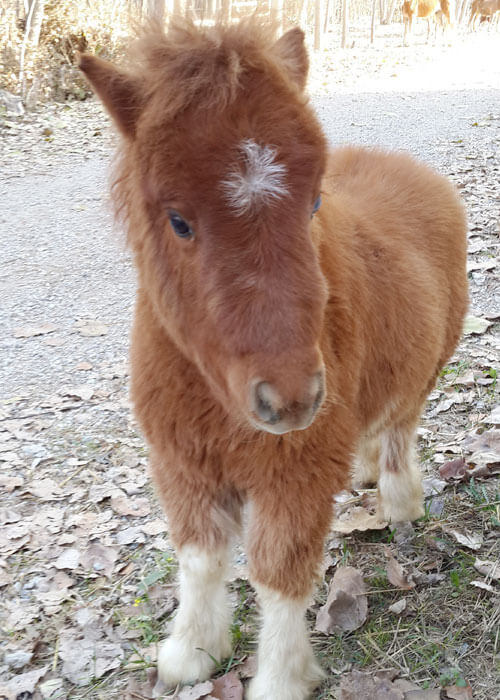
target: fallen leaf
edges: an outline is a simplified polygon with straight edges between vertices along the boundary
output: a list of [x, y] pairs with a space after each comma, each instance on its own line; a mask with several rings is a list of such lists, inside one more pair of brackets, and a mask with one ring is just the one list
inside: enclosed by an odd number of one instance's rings
[[494, 561], [481, 560], [477, 557], [474, 563], [474, 567], [479, 573], [492, 580], [500, 581], [500, 561], [492, 562]]
[[459, 458], [445, 463], [439, 469], [440, 476], [444, 479], [448, 480], [453, 479], [461, 480], [466, 473], [467, 469], [466, 463], [463, 458]]
[[213, 689], [213, 685], [212, 681], [205, 681], [205, 682], [197, 684], [194, 686], [187, 686], [180, 691], [176, 697], [175, 695], [175, 700], [198, 700], [203, 697], [209, 695]]
[[407, 603], [406, 599], [404, 598], [403, 598], [389, 606], [388, 610], [395, 614], [399, 615], [406, 609]]
[[360, 571], [352, 567], [339, 567], [332, 580], [326, 604], [318, 611], [315, 630], [329, 634], [336, 630], [351, 631], [359, 628], [365, 622], [368, 611], [366, 588]]
[[82, 361], [75, 366], [75, 369], [79, 371], [88, 371], [92, 369], [93, 369], [93, 365], [91, 363], [86, 361]]
[[348, 534], [356, 530], [363, 531], [375, 529], [383, 529], [389, 525], [387, 521], [380, 520], [377, 514], [371, 514], [364, 508], [360, 506], [354, 506], [334, 519], [331, 527], [332, 531]]
[[36, 326], [31, 326], [19, 327], [14, 330], [14, 337], [19, 338], [28, 338], [42, 335], [46, 334], [51, 333], [57, 330], [57, 326], [51, 323], [47, 323]]
[[145, 534], [149, 536], [153, 536], [157, 535], [161, 533], [167, 532], [167, 525], [165, 521], [161, 519], [157, 519], [139, 526]]
[[27, 665], [31, 660], [33, 653], [20, 650], [17, 651], [7, 652], [4, 654], [3, 661], [8, 667], [16, 669], [20, 669]]
[[94, 395], [94, 391], [91, 386], [85, 385], [80, 385], [73, 388], [69, 388], [63, 389], [60, 392], [62, 396], [75, 397], [85, 401], [90, 400]]
[[21, 476], [16, 476], [0, 475], [0, 488], [5, 489], [9, 494], [16, 488], [24, 484], [24, 480]]
[[71, 630], [63, 630], [60, 636], [59, 657], [63, 660], [62, 675], [77, 686], [87, 685], [92, 678], [101, 678], [107, 671], [120, 667], [123, 655], [123, 650], [119, 644], [94, 639], [86, 637], [81, 638]]
[[491, 593], [495, 593], [496, 592], [494, 588], [491, 584], [489, 584], [484, 581], [476, 580], [470, 581], [470, 585], [487, 591]]
[[447, 482], [440, 479], [433, 477], [423, 479], [422, 484], [424, 492], [424, 496], [427, 498], [433, 495], [440, 494], [447, 487]]
[[405, 590], [409, 590], [415, 587], [414, 581], [407, 575], [403, 568], [395, 558], [389, 548], [385, 547], [384, 549], [385, 555], [388, 561], [386, 569], [389, 582], [396, 588], [400, 588]]
[[64, 692], [63, 688], [64, 684], [64, 680], [61, 678], [54, 678], [44, 682], [38, 686], [38, 690], [39, 690], [44, 700], [63, 700], [64, 696]]
[[434, 689], [414, 690], [405, 693], [404, 700], [441, 700], [441, 692], [439, 688], [432, 688]]
[[461, 687], [456, 685], [450, 686], [445, 687], [446, 695], [450, 700], [473, 700], [472, 690], [469, 684], [465, 685], [467, 686]]
[[8, 698], [10, 697], [14, 700], [18, 698], [30, 697], [32, 696], [39, 681], [49, 670], [49, 665], [13, 677], [4, 685], [0, 687], [0, 694], [4, 694]]
[[500, 425], [500, 406], [497, 406], [490, 414], [481, 420], [482, 423], [490, 424], [495, 425]]
[[238, 673], [239, 677], [245, 680], [251, 678], [255, 676], [257, 671], [257, 656], [249, 656], [243, 663], [238, 666]]
[[64, 550], [54, 563], [54, 566], [58, 569], [68, 569], [73, 570], [77, 568], [79, 564], [80, 558], [80, 553], [78, 549], [74, 548], [69, 548]]
[[80, 565], [87, 570], [92, 570], [97, 573], [104, 575], [111, 579], [115, 563], [118, 557], [118, 549], [103, 545], [97, 542], [93, 542], [89, 546], [81, 555], [80, 560]]
[[212, 682], [213, 688], [210, 692], [213, 697], [219, 700], [243, 700], [243, 686], [236, 672], [232, 671], [223, 676], [213, 680]]
[[341, 682], [339, 700], [371, 700], [384, 698], [384, 700], [404, 700], [405, 696], [403, 692], [388, 679], [380, 676], [354, 670], [343, 677]]
[[488, 328], [493, 324], [484, 318], [476, 317], [470, 315], [466, 317], [463, 330], [464, 335], [479, 334], [485, 333]]
[[478, 534], [463, 534], [458, 531], [449, 529], [451, 530], [445, 530], [455, 538], [457, 542], [470, 549], [475, 550], [479, 550], [483, 544], [483, 540], [482, 535]]
[[146, 498], [129, 498], [122, 494], [111, 497], [111, 507], [117, 514], [127, 516], [144, 517], [150, 513], [151, 507], [149, 500]]
[[79, 334], [84, 337], [96, 337], [106, 335], [108, 332], [108, 327], [100, 321], [96, 320], [83, 320], [76, 323], [75, 326], [77, 329]]
[[34, 496], [41, 499], [43, 501], [57, 500], [63, 496], [61, 489], [53, 479], [47, 478], [45, 479], [35, 479], [31, 481], [26, 490]]

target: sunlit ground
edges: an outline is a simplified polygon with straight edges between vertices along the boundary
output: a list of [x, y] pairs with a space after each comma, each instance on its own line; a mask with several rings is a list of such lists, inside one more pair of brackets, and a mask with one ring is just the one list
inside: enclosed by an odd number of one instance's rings
[[403, 46], [403, 26], [399, 23], [376, 27], [375, 42], [370, 45], [370, 23], [366, 19], [349, 28], [348, 48], [340, 49], [341, 30], [339, 24], [325, 37], [324, 46], [319, 52], [311, 52], [311, 68], [309, 88], [312, 94], [327, 92], [412, 92], [495, 88], [499, 90], [498, 110], [500, 110], [500, 27], [482, 26], [473, 33], [465, 29], [449, 30], [444, 35], [440, 32], [426, 43], [427, 26], [425, 21], [419, 19], [409, 39], [409, 46]]

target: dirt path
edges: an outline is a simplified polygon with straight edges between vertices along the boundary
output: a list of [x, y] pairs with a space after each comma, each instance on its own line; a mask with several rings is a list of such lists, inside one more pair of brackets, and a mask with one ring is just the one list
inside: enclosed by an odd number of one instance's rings
[[[131, 675], [146, 694], [149, 645], [157, 639], [175, 605], [170, 576], [174, 568], [164, 521], [145, 475], [145, 450], [130, 413], [127, 396], [127, 349], [134, 290], [134, 273], [118, 232], [113, 233], [107, 183], [112, 144], [109, 126], [96, 102], [50, 107], [24, 119], [0, 118], [0, 389], [0, 524], [4, 535], [0, 540], [0, 655], [0, 686], [23, 674], [18, 693], [38, 687], [36, 698], [124, 698]], [[311, 83], [312, 99], [332, 144], [359, 143], [409, 150], [455, 180], [464, 195], [470, 219], [472, 313], [491, 324], [485, 332], [467, 336], [429, 405], [420, 448], [425, 468], [432, 477], [447, 458], [463, 454], [463, 442], [479, 428], [498, 426], [498, 418], [482, 424], [498, 402], [500, 287], [497, 265], [500, 209], [500, 65], [498, 61], [498, 34], [484, 32], [453, 44], [415, 45], [406, 50], [398, 44], [400, 28], [391, 27], [373, 49], [359, 38], [353, 51], [326, 51], [314, 61]], [[464, 587], [472, 571], [472, 550], [461, 549], [440, 531], [443, 511], [457, 527], [481, 534], [480, 559], [498, 558], [498, 480], [492, 476], [475, 495], [452, 486], [438, 516], [421, 524], [416, 536], [423, 540], [438, 529], [445, 544], [434, 556], [446, 575], [431, 595], [418, 588], [412, 592], [413, 622], [426, 619], [431, 627], [439, 607], [453, 618], [459, 592], [464, 620], [456, 620], [448, 645], [444, 618], [418, 640], [401, 635], [391, 647], [378, 637], [377, 647], [393, 652], [415, 644], [392, 665], [390, 655], [381, 659], [415, 682], [435, 684], [448, 666], [472, 683], [475, 698], [494, 700], [494, 656], [498, 648], [496, 595]], [[318, 698], [336, 698], [340, 674], [352, 667], [375, 668], [381, 656], [359, 658], [355, 636], [342, 645], [321, 639], [317, 643], [331, 670]], [[383, 564], [382, 538], [373, 542], [352, 534], [343, 542], [375, 588], [383, 586], [376, 573]], [[239, 578], [232, 590], [251, 621], [254, 606], [251, 594]], [[134, 675], [128, 666], [134, 649], [142, 651]], [[381, 614], [395, 595], [388, 592], [380, 606]], [[251, 641], [238, 647], [241, 658], [251, 649]], [[372, 624], [379, 623], [377, 603], [373, 603]]]

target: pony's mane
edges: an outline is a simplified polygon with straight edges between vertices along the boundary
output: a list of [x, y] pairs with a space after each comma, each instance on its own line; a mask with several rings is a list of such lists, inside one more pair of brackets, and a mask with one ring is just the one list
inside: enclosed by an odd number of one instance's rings
[[174, 116], [187, 107], [203, 109], [225, 109], [235, 101], [240, 89], [244, 89], [245, 76], [255, 71], [273, 75], [289, 84], [291, 89], [296, 90], [286, 71], [273, 54], [272, 48], [276, 38], [276, 25], [253, 16], [233, 25], [228, 25], [221, 22], [213, 26], [199, 27], [188, 19], [178, 17], [172, 18], [166, 31], [158, 24], [152, 21], [142, 29], [136, 42], [132, 49], [130, 70], [142, 85], [147, 99], [154, 99], [164, 117]]

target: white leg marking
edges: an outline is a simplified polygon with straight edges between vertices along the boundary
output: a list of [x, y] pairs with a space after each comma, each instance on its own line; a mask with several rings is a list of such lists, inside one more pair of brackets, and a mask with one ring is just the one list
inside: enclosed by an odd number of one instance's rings
[[229, 630], [231, 615], [226, 595], [225, 584], [228, 555], [226, 551], [209, 552], [190, 545], [182, 548], [178, 553], [180, 568], [180, 605], [174, 621], [173, 632], [160, 649], [158, 659], [158, 673], [161, 680], [167, 685], [171, 686], [181, 682], [204, 680], [210, 677], [215, 665], [213, 659], [219, 661], [229, 655], [231, 650], [231, 640]]
[[357, 452], [353, 461], [352, 476], [352, 484], [354, 488], [366, 486], [368, 484], [376, 484], [379, 479], [379, 475], [380, 437], [363, 437], [358, 444]]
[[378, 486], [379, 498], [379, 507], [383, 518], [395, 522], [414, 520], [423, 515], [423, 493], [421, 481], [421, 475], [413, 453], [412, 438], [406, 431], [391, 429], [381, 436], [381, 462], [380, 477]]
[[262, 611], [263, 620], [259, 639], [258, 656], [258, 670], [248, 689], [247, 700], [305, 700], [322, 679], [324, 674], [314, 658], [313, 652], [309, 641], [304, 617], [308, 600], [295, 600], [282, 596], [279, 592], [260, 586], [256, 586]]

